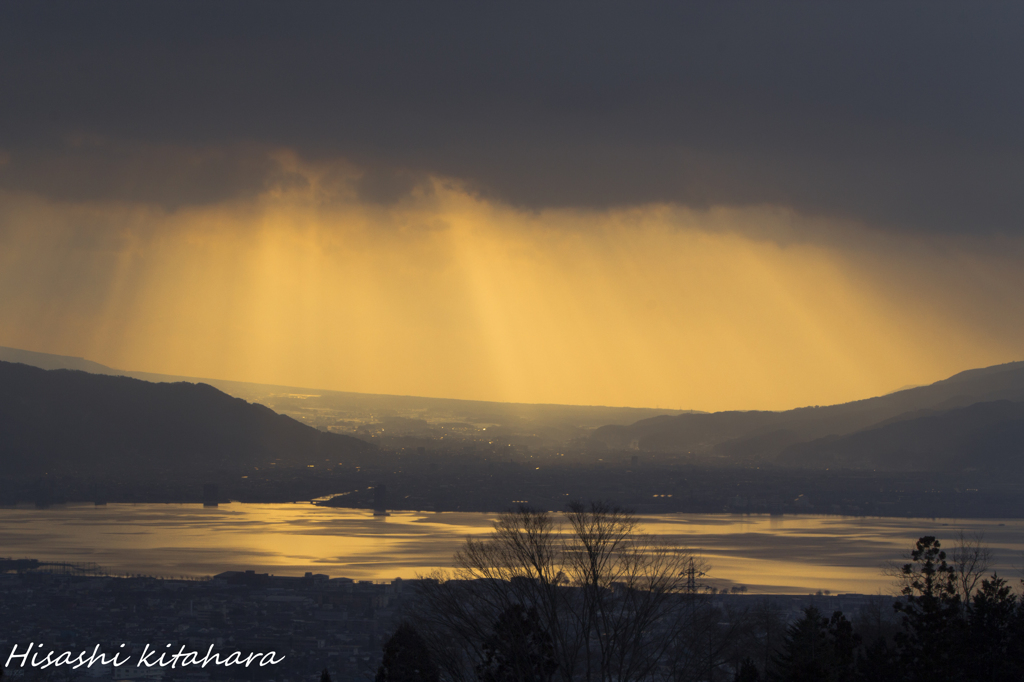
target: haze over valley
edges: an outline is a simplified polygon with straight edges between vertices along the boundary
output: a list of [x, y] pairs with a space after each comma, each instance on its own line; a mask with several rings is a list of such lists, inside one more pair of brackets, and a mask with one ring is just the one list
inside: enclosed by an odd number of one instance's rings
[[[316, 499], [322, 504], [362, 508], [381, 506], [376, 488], [386, 488], [386, 508], [416, 510], [502, 511], [523, 503], [557, 511], [570, 499], [614, 499], [642, 512], [825, 513], [884, 516], [1010, 517], [1024, 514], [1019, 488], [1023, 480], [1024, 362], [966, 371], [942, 381], [852, 403], [775, 412], [686, 413], [628, 408], [511, 404], [351, 393], [206, 380], [196, 382], [109, 369], [86, 360], [0, 348], [4, 484], [3, 501], [45, 504], [68, 501], [202, 501], [204, 485], [216, 484], [217, 499], [278, 502]], [[2, 359], [63, 368], [46, 370]]]
[[[794, 682], [798, 680], [1018, 682], [1024, 678], [1024, 295], [1024, 3], [491, 3], [99, 1], [0, 2], [0, 547], [0, 678], [28, 682]], [[66, 659], [97, 648], [130, 656], [75, 669]]]

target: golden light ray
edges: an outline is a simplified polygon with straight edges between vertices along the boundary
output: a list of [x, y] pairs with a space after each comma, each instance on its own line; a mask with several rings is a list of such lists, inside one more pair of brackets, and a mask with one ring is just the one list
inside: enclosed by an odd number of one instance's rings
[[[165, 212], [138, 206], [54, 204], [24, 195], [5, 195], [0, 205], [0, 345], [82, 356], [119, 368], [344, 390], [497, 400], [722, 409], [776, 409], [865, 398], [908, 384], [927, 383], [971, 367], [1020, 359], [1024, 310], [1013, 294], [1024, 282], [1011, 257], [983, 249], [923, 248], [910, 237], [870, 235], [858, 243], [832, 237], [848, 228], [768, 208], [694, 210], [654, 205], [618, 211], [524, 211], [488, 201], [439, 180], [391, 207], [364, 203], [348, 195], [325, 197], [315, 168], [309, 188], [271, 191], [255, 200]], [[793, 237], [816, 230], [826, 239]]]

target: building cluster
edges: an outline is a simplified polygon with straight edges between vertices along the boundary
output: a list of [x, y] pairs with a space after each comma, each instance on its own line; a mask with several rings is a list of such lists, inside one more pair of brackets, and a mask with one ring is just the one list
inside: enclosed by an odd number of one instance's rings
[[[301, 577], [278, 576], [248, 571], [228, 571], [206, 580], [78, 575], [74, 570], [58, 572], [51, 563], [47, 572], [18, 564], [18, 569], [0, 573], [0, 665], [5, 664], [4, 679], [73, 681], [208, 682], [247, 680], [283, 682], [316, 682], [326, 667], [333, 681], [372, 681], [380, 663], [383, 645], [412, 608], [419, 581], [398, 579], [388, 582], [357, 581], [309, 573]], [[800, 618], [803, 608], [812, 604], [825, 614], [839, 609], [851, 615], [877, 603], [880, 598], [857, 595], [747, 595], [735, 592], [710, 594], [711, 604], [722, 619], [767, 602], [783, 624]], [[68, 651], [71, 657], [99, 652], [118, 664], [97, 663], [72, 670], [70, 666], [33, 667], [30, 657], [20, 656], [30, 648], [38, 662]], [[188, 652], [196, 652], [193, 661], [215, 653], [222, 662], [237, 651], [243, 659], [253, 655], [250, 665], [160, 665], [161, 654], [167, 662], [188, 660]], [[262, 666], [258, 662], [270, 652], [284, 661]], [[891, 612], [891, 600], [885, 598], [884, 610]]]
[[[167, 682], [215, 682], [221, 680], [271, 680], [278, 682], [317, 680], [326, 667], [334, 680], [372, 679], [380, 662], [382, 646], [395, 628], [415, 581], [367, 582], [316, 574], [294, 577], [230, 571], [206, 580], [178, 580], [137, 577], [79, 576], [26, 571], [0, 574], [0, 665], [7, 663], [12, 652], [22, 653], [32, 644], [40, 662], [48, 652], [94, 652], [95, 647], [110, 657], [120, 653], [119, 666], [98, 663], [71, 671], [70, 666], [43, 668], [31, 666], [31, 659], [13, 658], [4, 671], [5, 678], [30, 680], [140, 680]], [[169, 662], [171, 653], [197, 651], [199, 659], [209, 654], [211, 645], [222, 661], [237, 650], [243, 654], [275, 652], [282, 662], [261, 667], [255, 658], [250, 665], [159, 666], [159, 653]], [[158, 654], [145, 659], [154, 666], [137, 665], [147, 646]]]

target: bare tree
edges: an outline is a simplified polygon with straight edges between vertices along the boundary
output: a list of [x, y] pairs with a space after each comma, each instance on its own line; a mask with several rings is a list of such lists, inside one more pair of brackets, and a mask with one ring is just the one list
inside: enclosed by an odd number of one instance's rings
[[[706, 568], [688, 551], [664, 545], [642, 532], [635, 517], [626, 510], [602, 502], [589, 504], [570, 503], [563, 528], [552, 514], [523, 508], [501, 515], [488, 539], [469, 539], [455, 558], [456, 568], [452, 574], [435, 574], [422, 589], [418, 615], [436, 651], [435, 657], [450, 680], [470, 680], [486, 658], [485, 642], [501, 616], [514, 610], [535, 613], [556, 666], [534, 674], [530, 679], [599, 682], [668, 679], [677, 657], [686, 653], [679, 643], [696, 618], [695, 605], [702, 597], [694, 578]], [[506, 637], [511, 621], [502, 620]]]
[[769, 599], [765, 598], [759, 600], [753, 608], [750, 615], [757, 635], [755, 644], [751, 649], [751, 654], [756, 653], [758, 666], [762, 672], [766, 671], [772, 658], [781, 648], [787, 629], [787, 625], [781, 608]]
[[956, 571], [957, 589], [965, 609], [970, 604], [972, 596], [984, 577], [991, 564], [991, 550], [983, 544], [984, 534], [979, 532], [968, 536], [964, 531], [960, 529], [952, 555], [952, 563]]
[[[956, 543], [949, 556], [950, 560], [949, 565], [953, 570], [956, 593], [963, 609], [968, 609], [975, 591], [980, 585], [991, 564], [991, 551], [984, 543], [984, 533], [978, 533], [969, 535], [961, 529], [955, 539]], [[890, 561], [885, 566], [883, 573], [893, 579], [896, 588], [901, 594], [905, 594], [915, 576], [913, 572], [907, 572], [907, 563]]]

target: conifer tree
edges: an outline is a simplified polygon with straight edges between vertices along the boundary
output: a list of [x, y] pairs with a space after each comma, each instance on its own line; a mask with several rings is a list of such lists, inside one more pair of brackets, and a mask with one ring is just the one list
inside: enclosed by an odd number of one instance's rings
[[904, 585], [902, 592], [905, 599], [893, 605], [903, 615], [902, 630], [896, 636], [904, 678], [908, 680], [954, 680], [960, 675], [962, 647], [966, 629], [955, 568], [948, 564], [940, 542], [933, 536], [924, 536], [918, 540], [911, 554], [912, 561], [901, 568]]
[[406, 623], [399, 626], [384, 647], [383, 658], [374, 682], [439, 682], [439, 672], [423, 639], [412, 625]]
[[837, 612], [828, 620], [814, 606], [805, 608], [803, 617], [788, 629], [782, 652], [775, 660], [772, 672], [769, 678], [775, 682], [846, 682], [854, 679], [854, 653], [859, 641], [850, 624], [841, 612]]
[[495, 625], [493, 634], [483, 642], [484, 660], [477, 668], [477, 675], [481, 682], [548, 682], [558, 666], [555, 660], [551, 637], [543, 628], [536, 609], [526, 610], [521, 604], [515, 604], [501, 613]]
[[969, 629], [965, 650], [967, 655], [964, 664], [975, 679], [991, 682], [1009, 682], [1024, 679], [1024, 632], [1021, 628], [1022, 622], [1021, 604], [1005, 580], [994, 574], [991, 578], [982, 581], [980, 590], [976, 591], [969, 610]]

